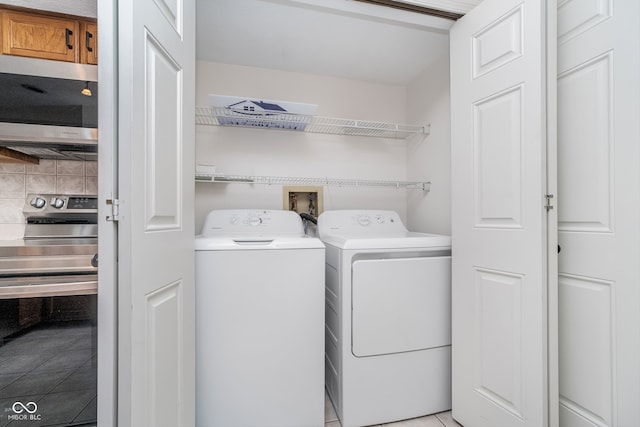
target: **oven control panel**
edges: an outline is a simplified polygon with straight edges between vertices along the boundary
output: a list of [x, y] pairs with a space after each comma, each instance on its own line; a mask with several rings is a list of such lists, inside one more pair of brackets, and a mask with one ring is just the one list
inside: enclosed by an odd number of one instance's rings
[[97, 197], [93, 196], [69, 196], [67, 200], [67, 209], [71, 210], [71, 209], [75, 210], [79, 209], [84, 210], [90, 209], [91, 210], [97, 210], [98, 206], [97, 205]]
[[39, 215], [54, 212], [92, 213], [97, 212], [97, 196], [89, 195], [69, 195], [47, 194], [28, 194], [23, 211], [24, 215], [39, 214]]

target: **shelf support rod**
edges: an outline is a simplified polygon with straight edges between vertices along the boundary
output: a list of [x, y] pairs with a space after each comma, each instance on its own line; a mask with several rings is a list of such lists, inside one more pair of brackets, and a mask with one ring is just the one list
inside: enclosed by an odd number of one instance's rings
[[430, 191], [431, 182], [411, 181], [395, 181], [373, 180], [351, 179], [335, 179], [326, 177], [320, 178], [290, 177], [256, 176], [210, 174], [197, 174], [195, 178], [196, 182], [233, 183], [280, 185], [320, 185], [344, 187], [383, 187], [399, 189], [421, 189], [426, 192]]

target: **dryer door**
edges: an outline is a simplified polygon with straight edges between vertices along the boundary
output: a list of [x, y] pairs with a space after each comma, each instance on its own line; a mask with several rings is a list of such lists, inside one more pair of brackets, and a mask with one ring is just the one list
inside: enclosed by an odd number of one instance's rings
[[357, 357], [362, 357], [405, 352], [451, 345], [451, 256], [444, 257], [429, 257], [357, 260], [352, 263], [352, 352]]

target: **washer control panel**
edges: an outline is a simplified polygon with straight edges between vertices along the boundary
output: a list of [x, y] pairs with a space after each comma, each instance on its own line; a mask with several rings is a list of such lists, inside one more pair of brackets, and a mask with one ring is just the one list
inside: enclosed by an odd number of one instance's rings
[[262, 234], [288, 234], [303, 235], [304, 233], [301, 217], [296, 213], [291, 211], [277, 210], [237, 209], [231, 210], [216, 210], [209, 212], [202, 230], [203, 235]]
[[252, 212], [236, 214], [232, 214], [229, 219], [229, 225], [237, 227], [255, 227], [263, 225], [268, 223], [271, 219], [269, 215], [268, 211], [255, 211], [257, 212]]

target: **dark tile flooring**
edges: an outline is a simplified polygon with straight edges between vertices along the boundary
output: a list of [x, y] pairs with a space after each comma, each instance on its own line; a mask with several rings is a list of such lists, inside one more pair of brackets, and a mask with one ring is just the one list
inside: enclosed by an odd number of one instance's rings
[[89, 322], [60, 322], [34, 327], [28, 332], [6, 343], [0, 349], [0, 427], [84, 426], [96, 425], [97, 416], [97, 362], [96, 327]]

